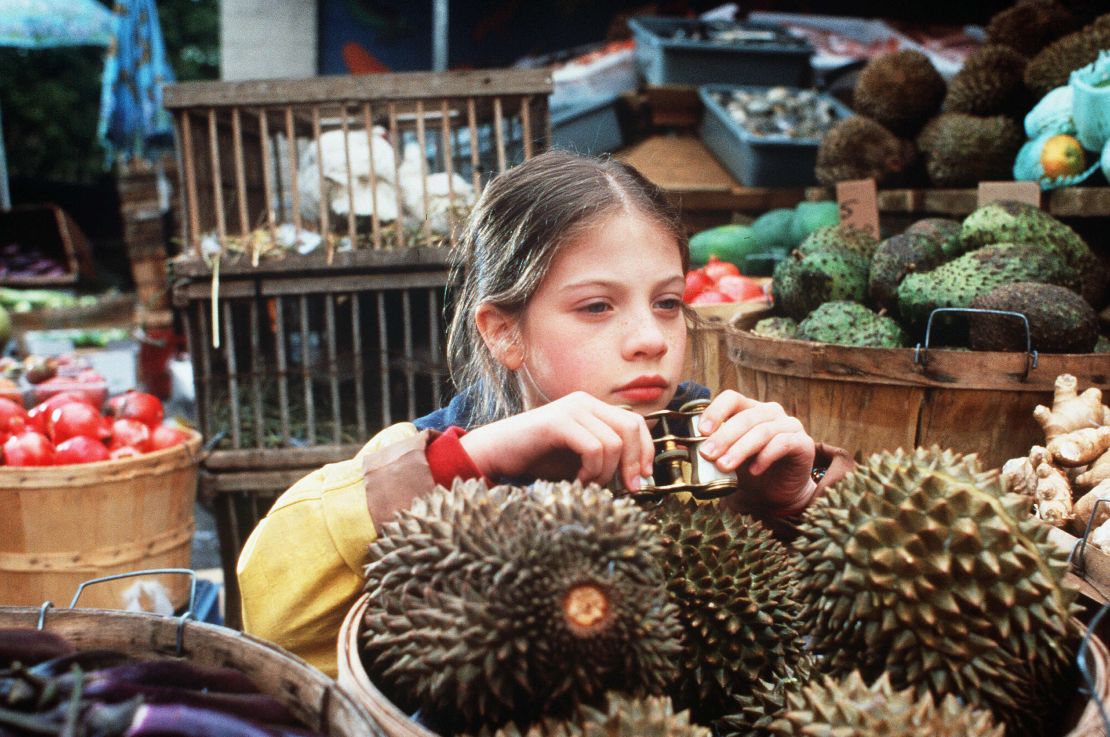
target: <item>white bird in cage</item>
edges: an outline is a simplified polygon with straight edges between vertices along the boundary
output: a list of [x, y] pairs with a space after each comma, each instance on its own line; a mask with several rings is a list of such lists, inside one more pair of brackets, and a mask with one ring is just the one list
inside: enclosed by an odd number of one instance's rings
[[[302, 152], [298, 182], [302, 216], [310, 220], [318, 221], [321, 196], [320, 172], [322, 167], [324, 189], [330, 212], [344, 217], [353, 206], [355, 215], [370, 216], [376, 211], [380, 221], [389, 222], [397, 219], [399, 197], [394, 185], [396, 169], [394, 149], [386, 138], [385, 129], [380, 126], [374, 126], [369, 137], [363, 129], [351, 129], [345, 136], [343, 130], [331, 130], [320, 135], [319, 146], [323, 167], [317, 162], [317, 146], [311, 139]], [[376, 186], [371, 188], [371, 171], [375, 174]], [[373, 167], [371, 167], [371, 144], [373, 155]]]
[[[444, 235], [449, 234], [452, 226], [452, 197], [456, 213], [453, 221], [460, 223], [465, 217], [465, 211], [475, 203], [475, 193], [472, 184], [457, 174], [452, 173], [449, 178], [446, 172], [425, 173], [428, 168], [426, 160], [421, 164], [423, 156], [419, 143], [411, 141], [405, 144], [397, 181], [403, 197], [404, 207], [412, 226], [420, 226], [427, 217], [433, 232]], [[425, 209], [425, 185], [427, 194], [427, 209]]]

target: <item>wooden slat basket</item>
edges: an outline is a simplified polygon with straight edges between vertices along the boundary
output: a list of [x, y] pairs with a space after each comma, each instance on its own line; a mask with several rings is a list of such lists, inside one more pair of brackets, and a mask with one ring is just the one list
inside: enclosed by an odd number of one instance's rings
[[[194, 431], [186, 443], [131, 458], [84, 464], [47, 467], [0, 467], [0, 597], [0, 605], [32, 605], [67, 600], [82, 581], [137, 569], [189, 567], [191, 556], [198, 466], [201, 437]], [[92, 588], [84, 601], [93, 607], [123, 608], [124, 594], [131, 582], [120, 581]], [[183, 605], [188, 599], [187, 581], [180, 576], [157, 576], [174, 607]]]
[[740, 316], [730, 325], [729, 350], [740, 390], [761, 401], [776, 401], [801, 421], [813, 438], [864, 455], [882, 450], [936, 445], [978, 455], [985, 468], [998, 468], [1008, 459], [1027, 455], [1031, 446], [1043, 441], [1043, 432], [1031, 415], [1036, 404], [1051, 405], [1055, 379], [1061, 373], [1075, 374], [1081, 385], [1106, 386], [1110, 380], [1110, 354], [1039, 354], [1034, 368], [1028, 354], [930, 349], [916, 357], [914, 348], [860, 348], [759, 336], [749, 331], [759, 316]]
[[[275, 698], [311, 730], [333, 737], [381, 737], [382, 731], [367, 711], [331, 679], [296, 656], [272, 644], [224, 627], [140, 613], [89, 609], [47, 610], [43, 622], [43, 630], [62, 636], [80, 650], [102, 649], [119, 651], [139, 659], [164, 658], [183, 658], [198, 665], [235, 668], [250, 678], [261, 692]], [[40, 616], [39, 608], [0, 607], [0, 627], [36, 627]]]

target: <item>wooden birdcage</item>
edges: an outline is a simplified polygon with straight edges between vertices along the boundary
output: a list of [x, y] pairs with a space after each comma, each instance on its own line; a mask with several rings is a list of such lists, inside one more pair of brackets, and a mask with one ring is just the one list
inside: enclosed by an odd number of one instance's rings
[[183, 201], [182, 253], [171, 262], [174, 308], [186, 330], [192, 361], [200, 430], [213, 446], [202, 467], [201, 490], [216, 512], [232, 624], [238, 611], [235, 562], [245, 537], [281, 490], [315, 467], [351, 457], [378, 429], [429, 412], [449, 399], [444, 339], [450, 252], [469, 208], [492, 176], [545, 149], [551, 133], [546, 101], [552, 85], [546, 70], [413, 73], [294, 80], [180, 84], [166, 88], [165, 101], [176, 118], [181, 197]]

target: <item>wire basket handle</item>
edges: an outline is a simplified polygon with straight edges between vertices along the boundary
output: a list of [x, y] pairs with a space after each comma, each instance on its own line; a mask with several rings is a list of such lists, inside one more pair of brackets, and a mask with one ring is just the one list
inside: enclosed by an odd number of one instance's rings
[[913, 363], [924, 367], [926, 363], [933, 321], [935, 316], [940, 313], [992, 314], [1013, 317], [1020, 319], [1024, 325], [1026, 342], [1026, 364], [1022, 379], [1027, 379], [1030, 371], [1038, 366], [1038, 352], [1032, 349], [1030, 327], [1028, 319], [1025, 314], [1014, 311], [977, 308], [944, 307], [934, 309], [930, 312], [926, 327], [924, 344], [919, 343], [915, 346]]

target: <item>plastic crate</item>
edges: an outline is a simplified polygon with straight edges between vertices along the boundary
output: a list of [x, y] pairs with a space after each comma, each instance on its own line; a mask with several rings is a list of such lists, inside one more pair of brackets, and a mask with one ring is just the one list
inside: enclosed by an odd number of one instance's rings
[[[705, 85], [699, 88], [699, 96], [705, 109], [699, 133], [706, 146], [739, 183], [749, 187], [799, 187], [816, 184], [814, 172], [820, 140], [815, 138], [802, 139], [781, 135], [754, 135], [734, 121], [726, 109], [719, 104], [715, 95], [736, 90], [757, 90], [754, 86]], [[853, 114], [851, 110], [830, 96], [822, 95], [822, 99], [831, 101], [840, 118], [849, 117]]]
[[[811, 71], [810, 60], [813, 50], [807, 41], [791, 35], [779, 26], [770, 24], [738, 23], [652, 17], [630, 18], [628, 24], [636, 41], [637, 59], [647, 83], [653, 85], [694, 85], [717, 83], [759, 86], [785, 85], [802, 86], [808, 84]], [[722, 31], [747, 31], [767, 37], [745, 41], [727, 41], [697, 40], [682, 37], [699, 32], [708, 33]]]
[[594, 155], [615, 151], [623, 145], [623, 138], [616, 109], [619, 96], [608, 96], [585, 101], [576, 105], [551, 110], [552, 132], [552, 147], [574, 151], [585, 154]]

